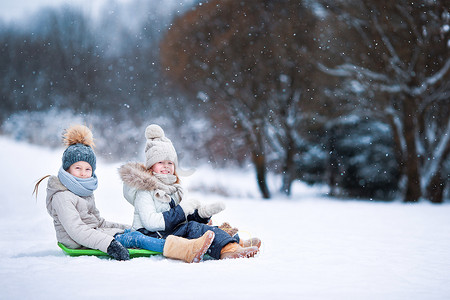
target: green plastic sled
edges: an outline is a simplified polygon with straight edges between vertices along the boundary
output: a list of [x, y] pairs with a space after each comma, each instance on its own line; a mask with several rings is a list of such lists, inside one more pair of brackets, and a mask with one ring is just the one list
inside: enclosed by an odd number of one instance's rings
[[[74, 249], [68, 248], [62, 244], [58, 242], [58, 245], [67, 255], [72, 256], [104, 256], [108, 257], [110, 256], [106, 253], [99, 250], [86, 248]], [[140, 249], [136, 249], [128, 248], [130, 258], [143, 257], [148, 257], [153, 255], [157, 255], [162, 254], [159, 252], [152, 251], [150, 250]]]

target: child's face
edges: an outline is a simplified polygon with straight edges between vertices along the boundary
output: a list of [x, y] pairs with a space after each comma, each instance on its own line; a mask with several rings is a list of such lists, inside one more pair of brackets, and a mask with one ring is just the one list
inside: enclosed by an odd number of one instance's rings
[[151, 168], [152, 171], [159, 174], [169, 174], [173, 175], [175, 170], [175, 166], [173, 162], [168, 160], [165, 160], [154, 164]]
[[92, 175], [92, 168], [90, 164], [84, 161], [80, 161], [71, 165], [67, 171], [67, 172], [76, 177], [81, 178], [90, 178]]

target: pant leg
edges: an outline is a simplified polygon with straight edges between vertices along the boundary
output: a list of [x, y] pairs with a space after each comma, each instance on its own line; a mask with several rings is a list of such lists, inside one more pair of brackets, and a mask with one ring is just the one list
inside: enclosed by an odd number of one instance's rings
[[237, 242], [239, 241], [224, 231], [214, 226], [211, 226], [193, 221], [190, 221], [178, 227], [172, 234], [189, 239], [195, 239], [201, 237], [206, 231], [211, 230], [215, 233], [215, 237], [210, 247], [207, 251], [206, 254], [216, 259], [220, 259], [220, 253], [223, 247], [229, 243], [233, 242]]
[[129, 248], [139, 248], [153, 251], [162, 253], [165, 245], [165, 240], [147, 236], [138, 231], [126, 231], [122, 234], [117, 234], [115, 237], [116, 240], [121, 243], [124, 247]]

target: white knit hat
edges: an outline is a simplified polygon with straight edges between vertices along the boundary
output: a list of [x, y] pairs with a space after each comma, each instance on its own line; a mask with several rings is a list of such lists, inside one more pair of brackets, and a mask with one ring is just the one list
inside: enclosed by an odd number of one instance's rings
[[171, 161], [175, 163], [175, 167], [177, 167], [178, 163], [177, 155], [176, 151], [171, 142], [165, 135], [163, 130], [159, 125], [153, 124], [147, 127], [145, 131], [145, 136], [147, 140], [145, 148], [145, 153], [146, 159], [145, 164], [146, 168], [150, 168], [156, 163], [162, 161], [167, 160]]

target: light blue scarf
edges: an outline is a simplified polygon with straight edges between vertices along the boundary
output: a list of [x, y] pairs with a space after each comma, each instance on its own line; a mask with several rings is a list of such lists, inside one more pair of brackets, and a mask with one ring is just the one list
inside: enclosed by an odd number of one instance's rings
[[98, 183], [98, 179], [94, 173], [91, 178], [79, 178], [74, 176], [67, 172], [61, 167], [58, 173], [58, 177], [61, 183], [69, 190], [75, 194], [82, 197], [91, 196], [96, 188], [97, 190]]

